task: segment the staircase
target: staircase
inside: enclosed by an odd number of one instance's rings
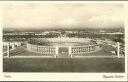
[[[59,58],[70,58],[70,55],[68,54],[60,54],[56,57]]]

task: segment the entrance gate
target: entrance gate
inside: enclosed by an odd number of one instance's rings
[[[59,52],[58,57],[66,58],[69,57],[69,48],[67,47],[59,47],[59,51],[57,52]]]

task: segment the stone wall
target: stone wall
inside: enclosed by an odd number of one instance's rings
[[[82,54],[89,53],[96,50],[96,46],[94,45],[90,45],[92,46],[84,46],[86,47],[82,46],[72,47],[71,49],[71,53],[74,54]]]
[[[56,47],[52,46],[42,46],[29,44],[27,42],[27,49],[30,51],[38,53],[49,54],[56,54]]]
[[[27,49],[30,51],[38,53],[47,54],[52,54],[56,56],[60,56],[58,55],[62,53],[59,53],[59,48],[62,48],[62,46],[47,46],[33,45],[28,43],[27,45]],[[86,53],[89,53],[97,51],[100,47],[97,45],[89,45],[87,46],[67,46],[68,50],[67,54],[68,52],[68,54],[74,56],[72,55],[82,54],[86,55]]]

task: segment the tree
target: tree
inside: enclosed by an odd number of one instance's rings
[[[115,37],[111,39],[115,42],[119,42],[124,43],[124,42],[123,38],[119,37]]]

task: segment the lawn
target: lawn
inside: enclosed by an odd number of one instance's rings
[[[120,59],[116,58],[71,58],[73,59],[69,58],[55,58],[57,59],[53,58],[4,58],[3,61],[3,71],[6,72],[79,72],[83,73],[90,72],[99,72],[97,73],[104,72],[111,72],[115,73],[124,72],[125,67],[124,58],[118,58]]]

